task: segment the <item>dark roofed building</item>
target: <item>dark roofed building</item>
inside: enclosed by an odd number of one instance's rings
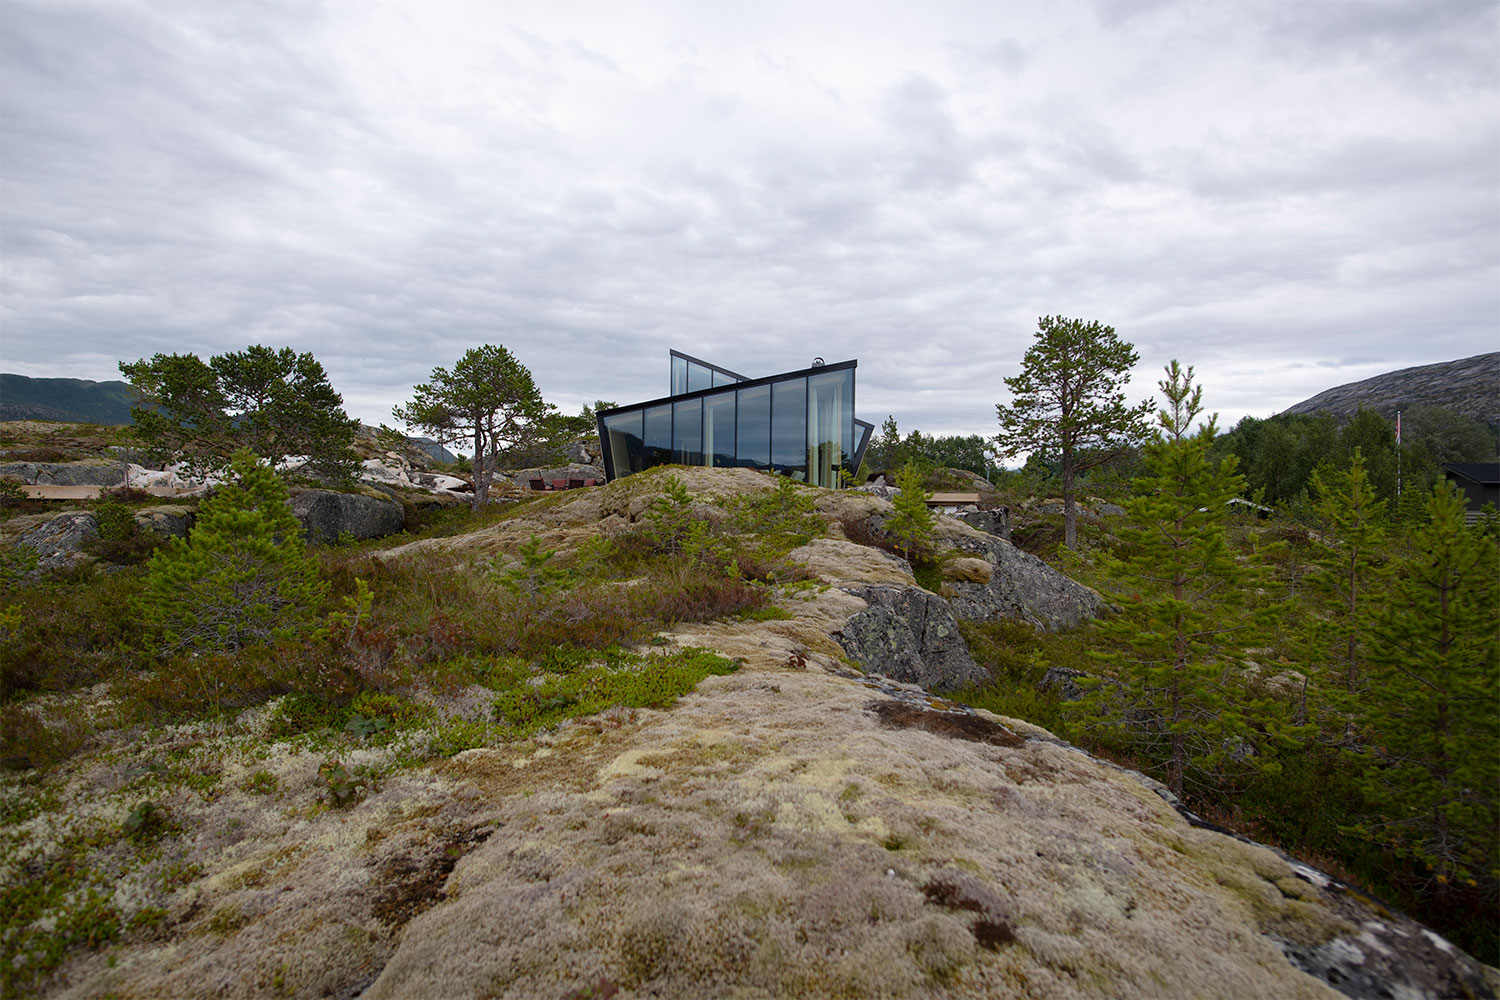
[[[1488,503],[1500,511],[1500,463],[1444,463],[1443,468],[1446,479],[1465,494],[1467,520],[1473,524],[1482,508]]]
[[[819,359],[809,368],[754,379],[672,350],[671,355],[670,393],[667,397],[599,412],[598,423],[607,476],[612,480],[662,464],[763,469],[814,485],[838,489],[841,471],[858,469],[874,425],[854,418],[856,360],[825,364]]]

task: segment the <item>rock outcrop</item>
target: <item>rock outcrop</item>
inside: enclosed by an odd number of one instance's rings
[[[863,670],[934,690],[950,690],[987,681],[990,673],[974,662],[947,601],[937,595],[916,586],[880,585],[844,589],[868,603],[868,608],[853,615],[833,636]]]
[[[1009,541],[1011,537],[1011,522],[1008,508],[1000,507],[995,509],[957,512],[952,516],[978,530]]]
[[[58,515],[23,532],[16,540],[16,544],[33,550],[37,556],[36,571],[49,573],[67,569],[72,566],[91,561],[91,557],[82,551],[85,545],[99,537],[98,521],[92,513],[77,512]]]
[[[40,485],[118,487],[126,484],[128,468],[127,463],[95,459],[73,462],[16,462],[0,464],[0,477],[10,477],[26,483]]]
[[[160,505],[152,507],[137,509],[134,514],[135,523],[140,530],[149,530],[164,538],[179,537],[187,538],[197,514],[192,508],[178,505]]]
[[[956,616],[965,620],[987,621],[999,618],[1024,621],[1038,628],[1056,630],[1074,627],[1104,612],[1104,601],[1096,591],[1075,582],[1005,540],[981,532],[948,518],[939,518],[938,535],[943,542],[988,561],[994,568],[987,582],[974,582],[960,579],[951,581],[949,601]]]
[[[620,708],[511,741],[497,735],[451,758],[443,749],[451,720],[467,735],[488,731],[492,692],[477,688],[479,721],[440,714],[377,742],[337,735],[340,765],[381,775],[355,803],[328,808],[330,745],[278,737],[274,705],[222,720],[149,729],[107,741],[46,776],[66,809],[42,809],[14,824],[19,837],[44,846],[80,829],[120,830],[140,801],[143,774],[213,775],[213,795],[186,781],[151,778],[151,801],[170,816],[174,831],[147,863],[101,889],[104,901],[162,897],[151,924],[98,948],[76,947],[42,988],[48,995],[468,997],[702,996],[1185,997],[1494,996],[1500,977],[1434,934],[1272,850],[1208,828],[1176,809],[1155,782],[1066,745],[1035,725],[962,706],[917,687],[855,673],[837,637],[874,623],[857,645],[895,643],[919,673],[945,657],[963,670],[943,598],[917,587],[902,559],[837,536],[818,539],[792,553],[823,585],[778,588],[779,619],[682,623],[656,637],[650,648],[700,647],[735,660],[737,672],[708,678],[667,711]],[[432,539],[386,552],[467,559],[479,543],[510,550],[535,534],[580,544],[650,504],[651,479],[543,498],[521,516],[458,539]],[[695,470],[681,475],[698,500],[772,487],[746,470]],[[1002,575],[1010,561],[968,539],[966,549]],[[1001,541],[947,521],[944,535]]]
[[[346,532],[356,540],[381,537],[404,530],[405,513],[401,504],[390,498],[312,489],[296,492],[291,498],[291,510],[302,524],[309,541],[326,544],[336,541]]]

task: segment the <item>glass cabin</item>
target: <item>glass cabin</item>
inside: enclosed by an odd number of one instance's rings
[[[874,427],[854,416],[856,360],[823,365],[755,379],[671,350],[670,393],[664,398],[598,412],[598,424],[607,477],[611,480],[656,466],[670,463],[711,467],[743,467],[774,471],[798,481],[830,488],[841,486],[840,472],[857,470]]]

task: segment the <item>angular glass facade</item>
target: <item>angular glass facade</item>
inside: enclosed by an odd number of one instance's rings
[[[754,380],[673,350],[671,354],[671,395],[666,398],[600,412],[598,422],[607,476],[611,480],[658,465],[671,463],[712,467],[744,467],[775,471],[796,480],[830,488],[841,486],[840,473],[857,469],[874,427],[854,417],[856,361],[814,367]]]
[[[747,381],[746,377],[699,359],[674,351],[670,351],[671,363],[670,395],[674,397],[711,388]]]

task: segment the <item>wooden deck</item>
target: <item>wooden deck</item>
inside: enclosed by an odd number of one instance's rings
[[[939,492],[931,494],[927,502],[929,506],[962,506],[970,504],[979,504],[980,494],[976,492]]]
[[[30,498],[52,500],[88,500],[97,499],[105,489],[114,489],[119,487],[80,486],[37,485],[22,484],[21,488]],[[150,487],[134,487],[142,492],[159,497],[174,497],[182,493],[193,492],[188,488]]]

